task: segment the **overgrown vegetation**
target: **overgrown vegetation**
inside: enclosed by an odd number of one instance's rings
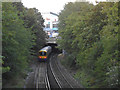
[[[74,3],[69,3],[65,5],[64,10],[61,11],[59,18],[60,23],[59,24],[59,31],[61,38],[58,42],[59,46],[60,49],[64,49],[67,52],[65,61],[66,65],[70,67],[77,67],[78,69],[77,73],[76,73],[75,77],[79,79],[81,83],[84,87],[99,88],[104,87],[104,88],[108,87],[111,88],[115,87],[119,87],[119,79],[118,70],[120,63],[118,57],[119,50],[118,49],[118,33],[119,23],[118,10],[118,2],[101,2],[94,6],[93,5],[86,2],[76,2]]]
[[[45,33],[43,30],[44,24],[43,26],[44,21],[42,17],[40,12],[38,12],[38,10],[34,8],[29,8],[31,9],[25,8],[20,2],[18,3],[2,3],[2,47],[3,45],[2,49],[3,63],[2,62],[3,69],[2,74],[3,78],[3,87],[11,81],[12,81],[12,83],[10,87],[23,87],[22,85],[23,82],[19,79],[24,78],[22,79],[26,78],[26,71],[28,68],[29,64],[33,59],[34,56],[38,51],[44,45],[45,41]],[[21,85],[16,85],[19,83]],[[19,82],[20,81],[22,82]]]

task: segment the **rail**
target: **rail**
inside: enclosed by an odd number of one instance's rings
[[[40,88],[46,88],[47,90],[51,90],[49,81],[47,73],[47,63],[45,62],[39,62],[39,63],[36,68],[35,75],[34,84],[36,89],[38,90]]]
[[[58,84],[60,88],[73,88],[69,82],[68,82],[66,78],[62,73],[62,71],[61,71],[56,63],[56,60],[51,60],[54,59],[55,59],[56,55],[55,56],[53,55],[50,59],[50,67],[54,76],[56,81]]]

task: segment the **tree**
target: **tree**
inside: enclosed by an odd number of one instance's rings
[[[92,7],[91,5],[83,3],[85,4],[81,5],[81,4],[76,2],[77,3],[70,3],[66,5],[64,9],[61,13],[59,18],[60,20],[59,26],[60,30],[60,34],[61,38],[58,42],[60,46],[58,47],[65,50],[66,50],[68,54],[66,56],[67,60],[64,61],[68,62],[67,67],[71,61],[71,59],[76,62],[76,65],[80,71],[76,74],[77,78],[80,78],[81,84],[82,82],[85,87],[112,87],[118,87],[118,70],[119,66],[118,55],[119,51],[118,50],[118,29],[119,25],[118,8],[118,3],[111,3],[113,2],[107,3],[103,2],[98,4],[97,5]],[[64,25],[64,26],[61,25],[65,24]],[[78,4],[79,6],[76,5]]]
[[[3,88],[5,84],[9,82],[6,81],[11,81],[15,79],[17,77],[21,77],[26,78],[24,77],[29,65],[27,64],[30,64],[32,60],[33,54],[36,55],[37,52],[42,48],[46,41],[45,40],[45,36],[46,36],[44,31],[43,30],[44,24],[43,26],[44,21],[40,12],[35,8],[28,9],[24,7],[22,3],[18,2],[19,3],[3,3],[2,6],[2,16],[3,35],[2,39],[3,51],[2,50],[3,56],[3,65],[2,63],[3,69]]]
[[[29,51],[32,45],[32,36],[30,30],[28,30],[24,27],[23,22],[24,24],[23,20],[21,20],[17,14],[18,14],[16,8],[15,9],[12,5],[12,3],[3,3],[3,9],[2,7],[3,12],[2,14],[3,18],[2,19],[3,23],[2,21],[3,28],[3,32],[2,36],[3,34],[2,43],[3,49],[2,53],[4,57],[3,60],[4,62],[3,67],[10,67],[10,71],[5,73],[3,73],[3,79],[12,79],[12,78],[17,76],[18,75],[23,74],[23,72],[27,66],[27,60],[30,55],[30,52]]]
[[[32,33],[35,37],[34,36],[33,41],[35,41],[35,45],[31,48],[33,48],[33,51],[34,49],[36,53],[42,48],[46,41],[45,39],[46,35],[44,31],[43,32],[44,23],[43,25],[44,21],[40,12],[38,12],[38,10],[34,8],[33,9],[31,8],[32,9],[27,9],[25,12],[24,19],[22,19],[26,22],[25,23],[26,28],[31,28],[32,32]]]

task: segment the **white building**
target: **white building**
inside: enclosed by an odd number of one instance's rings
[[[49,36],[50,37],[54,37],[58,36],[58,16],[54,15],[49,13],[50,14],[47,14],[43,15],[44,20],[45,20],[44,24],[45,26],[44,30]]]

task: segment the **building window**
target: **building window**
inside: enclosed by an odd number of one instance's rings
[[[50,28],[50,24],[46,24],[46,28]]]
[[[57,24],[53,24],[53,28],[58,28],[58,25]]]

